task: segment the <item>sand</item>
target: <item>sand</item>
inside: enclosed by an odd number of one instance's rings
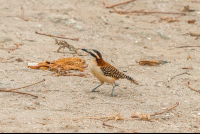
[[[26,1],[20,0],[9,2],[1,0],[0,28],[0,88],[4,89],[8,89],[21,87],[38,82],[45,78],[45,81],[29,87],[17,90],[18,91],[30,93],[39,96],[36,98],[28,95],[6,92],[0,92],[0,102],[1,106],[0,115],[0,132],[4,133],[11,132],[104,132],[168,132],[166,133],[176,132],[180,133],[187,132],[200,132],[200,96],[199,92],[193,91],[185,84],[190,81],[190,86],[198,90],[200,86],[200,62],[199,47],[192,47],[176,48],[179,46],[195,46],[200,45],[200,38],[195,40],[196,36],[189,36],[188,32],[195,32],[200,33],[199,29],[200,25],[200,2],[197,0],[138,0],[125,5],[117,6],[117,9],[123,11],[130,11],[137,10],[167,12],[181,12],[187,4],[193,12],[186,12],[186,15],[174,14],[165,14],[155,13],[149,14],[137,13],[127,14],[109,13],[115,9],[107,9],[102,0],[38,0]],[[116,97],[110,97],[112,86],[106,83],[97,89],[101,92],[89,92],[100,83],[93,75],[87,67],[84,72],[85,77],[73,76],[56,76],[56,73],[50,71],[36,70],[27,67],[28,63],[34,63],[57,60],[62,57],[70,57],[77,56],[84,59],[89,63],[90,57],[82,51],[83,56],[74,54],[66,48],[60,50],[60,54],[56,52],[59,46],[55,44],[55,40],[51,37],[35,34],[35,31],[58,36],[73,38],[79,38],[79,41],[64,39],[70,44],[77,48],[96,49],[102,53],[104,60],[116,67],[119,70],[132,77],[140,83],[136,85],[127,80],[123,79],[118,80],[119,85],[115,89]],[[151,121],[132,118],[130,117],[135,113],[139,112],[143,114],[152,114],[163,111],[175,105],[178,101],[179,105],[170,111],[151,117]],[[158,66],[139,65],[140,60],[159,61],[163,61]],[[97,118],[111,116],[119,113],[124,120],[109,120]],[[179,21],[169,22],[160,18],[171,17]],[[123,0],[107,1],[110,5],[123,2]],[[189,24],[188,20],[195,20],[195,24]],[[111,125],[116,127],[110,127],[102,125],[104,123]],[[96,119],[86,119],[83,117],[96,117]],[[22,11],[21,7],[23,7],[24,13],[24,19],[22,16]],[[193,69],[181,69],[185,67],[193,67]],[[78,71],[71,71],[74,73],[81,73]]]

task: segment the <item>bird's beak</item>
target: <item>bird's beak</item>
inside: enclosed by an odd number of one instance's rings
[[[88,53],[88,50],[86,49],[81,49],[84,51]]]

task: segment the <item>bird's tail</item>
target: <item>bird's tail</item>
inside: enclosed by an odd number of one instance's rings
[[[139,83],[135,80],[129,76],[125,75],[125,78],[129,80],[137,85],[139,85]]]

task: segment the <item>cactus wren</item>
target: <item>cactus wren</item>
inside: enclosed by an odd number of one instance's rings
[[[92,59],[90,65],[90,69],[92,73],[101,83],[101,84],[94,88],[91,92],[96,92],[98,91],[94,91],[99,87],[105,82],[112,84],[113,88],[112,91],[111,96],[116,96],[116,95],[112,93],[114,93],[114,89],[116,85],[115,81],[121,78],[122,79],[126,78],[137,85],[138,85],[138,82],[132,78],[119,71],[114,67],[108,63],[104,61],[100,52],[96,50],[90,49],[81,49],[84,51],[88,53],[92,56]]]

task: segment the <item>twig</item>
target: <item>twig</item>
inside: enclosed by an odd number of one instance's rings
[[[55,44],[60,45],[60,46],[57,51],[58,54],[60,52],[58,51],[62,48],[68,47],[67,48],[70,50],[68,51],[73,51],[77,54],[79,52],[76,52],[80,49],[78,48],[76,48],[72,45],[71,45],[65,41],[63,40],[59,40],[55,39]]]
[[[181,69],[188,69],[193,70],[195,68],[191,67],[184,67]]]
[[[189,46],[185,45],[187,46],[177,46],[174,48],[180,48],[193,47],[200,47],[199,45],[197,46]]]
[[[57,76],[61,75],[66,76],[77,76],[84,77],[86,75],[82,74],[59,74],[58,72]]]
[[[150,11],[118,11],[117,13],[125,14],[132,13],[143,13],[150,14],[154,13],[165,14],[179,14],[186,15],[186,13],[176,12],[158,12],[154,11],[156,12]],[[109,11],[112,13],[113,12],[117,12],[115,11]]]
[[[175,78],[175,77],[185,74],[189,74],[186,72],[179,74],[172,77],[168,79],[168,82]]]
[[[37,99],[38,97],[38,96],[28,93],[16,91],[13,90],[15,90],[28,87],[42,82],[46,80],[44,78],[43,80],[33,84],[28,85],[23,87],[12,89],[5,89],[7,90],[0,89],[0,92],[10,92],[22,94],[25,94],[36,97]]]
[[[106,7],[108,8],[112,8],[116,6],[128,3],[133,1],[137,1],[135,0],[131,0],[127,1],[120,3],[108,6]]]
[[[105,1],[104,0],[104,4],[108,6],[107,7],[111,5],[109,4]],[[117,8],[115,7],[112,8],[117,12],[118,12]]]
[[[65,39],[75,40],[78,41],[80,39],[78,38],[71,38],[58,36],[47,34],[41,33],[37,33],[39,32],[35,31],[36,34],[43,35],[51,37],[53,37]]]
[[[93,117],[82,117],[68,118],[61,118],[64,119],[101,119],[114,120],[116,122],[118,120],[126,120],[120,116],[120,113],[117,114],[110,114],[113,116],[107,116]]]
[[[153,116],[165,113],[173,109],[179,105],[179,103],[177,101],[176,104],[172,107],[162,112],[151,114],[149,114],[149,118],[151,116]],[[138,118],[140,116],[136,115],[134,115],[130,117],[134,118]]]
[[[179,102],[175,102],[177,103],[172,107],[162,112],[157,113],[149,115],[152,116],[153,116],[165,113],[173,109],[179,105]]]
[[[121,128],[107,124],[103,123],[102,125],[114,128],[123,129],[121,130],[129,131],[133,133],[140,133],[135,131],[124,129],[125,128]]]
[[[24,88],[37,84],[45,81],[45,79],[43,79],[43,80],[29,85],[23,87],[12,89],[5,89],[8,91],[10,91],[20,89]],[[4,90],[4,91],[5,91],[5,90]]]
[[[22,6],[21,9],[21,17],[24,21],[24,10]]]
[[[191,36],[196,36],[200,35],[200,33],[192,32],[187,33]]]
[[[38,96],[28,93],[16,91],[10,90],[1,90],[0,88],[0,92],[10,92],[22,94],[25,94],[38,98]]]
[[[197,38],[200,37],[200,34],[196,36],[198,37],[195,38],[195,40],[199,39]]]
[[[25,8],[21,7],[21,17],[23,20],[28,21],[28,19],[24,19],[24,9]]]
[[[197,92],[200,92],[200,91],[195,89],[190,86],[189,87],[190,82],[187,82],[186,85],[191,89]]]

